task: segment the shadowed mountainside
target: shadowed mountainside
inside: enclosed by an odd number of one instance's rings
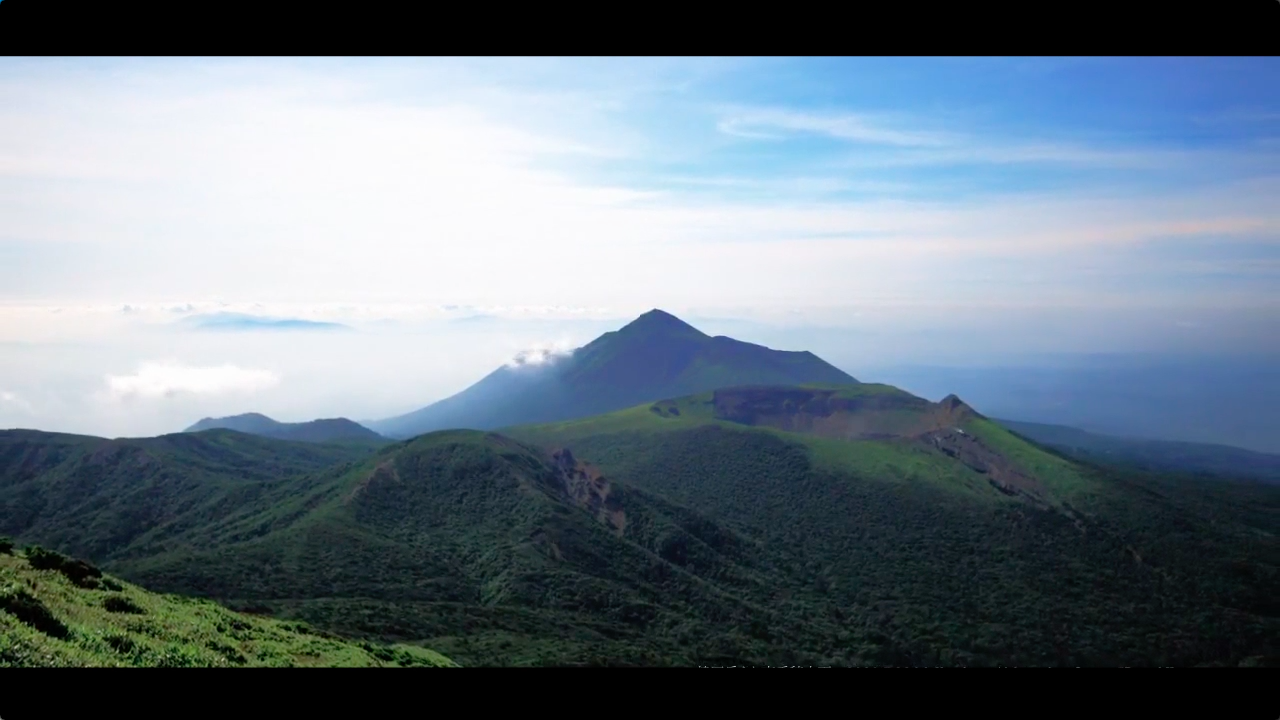
[[[258,413],[249,413],[240,415],[220,418],[205,418],[185,430],[189,433],[215,429],[225,429],[277,439],[316,443],[343,442],[355,441],[376,443],[386,441],[381,435],[359,424],[344,418],[322,419],[301,423],[281,423]]]
[[[163,547],[167,538],[189,528],[220,520],[240,508],[266,501],[283,480],[329,469],[366,458],[374,451],[369,447],[296,443],[222,430],[139,439],[116,440],[24,430],[0,431],[0,532],[96,561],[136,550],[144,554]]]
[[[462,392],[407,415],[371,423],[372,428],[390,437],[403,438],[440,429],[465,428],[489,430],[509,425],[566,420],[618,410],[646,402],[734,385],[757,384],[854,383],[855,379],[810,353],[778,351],[725,337],[710,337],[664,311],[652,310],[617,331],[607,333],[570,354],[541,363],[504,366]]]

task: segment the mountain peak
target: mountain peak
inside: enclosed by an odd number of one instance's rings
[[[531,423],[567,421],[636,406],[643,403],[741,385],[856,385],[857,380],[811,353],[782,351],[725,337],[713,338],[668,312],[656,308],[642,314],[618,330],[607,332],[558,361],[550,372],[531,373],[495,372],[462,392],[417,411],[371,425],[375,430],[400,439],[447,428],[495,429]]]
[[[635,331],[639,330],[690,333],[695,333],[700,336],[704,334],[692,326],[675,316],[662,310],[656,308],[642,314],[630,323],[622,328],[619,332]]]
[[[948,412],[980,416],[974,409],[954,394],[950,394],[937,403]]]
[[[243,432],[258,433],[278,427],[280,423],[262,414],[250,412],[232,416],[219,418],[207,417],[188,428],[183,432],[197,432],[205,430],[221,428],[237,430]]]

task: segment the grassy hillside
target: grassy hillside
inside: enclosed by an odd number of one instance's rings
[[[253,667],[257,666],[430,667],[457,666],[445,657],[424,648],[400,645],[388,646],[345,641],[296,622],[289,623],[232,612],[212,602],[155,594],[101,572],[93,567],[35,547],[15,554],[7,541],[0,538],[0,667]]]
[[[732,643],[729,650],[709,646],[748,616],[769,614],[725,590],[746,583],[764,584],[750,572],[750,544],[718,530],[696,514],[591,475],[568,455],[550,456],[501,437],[472,432],[441,432],[386,448],[363,462],[336,464],[325,471],[287,474],[338,450],[276,442],[226,431],[162,439],[190,447],[187,455],[160,452],[154,443],[122,444],[77,437],[31,434],[14,440],[1,485],[26,516],[24,541],[36,534],[57,539],[57,547],[90,547],[106,568],[148,588],[220,600],[236,607],[307,619],[330,630],[377,639],[429,642],[472,664],[670,664],[746,651]],[[268,446],[291,462],[247,478],[221,472]],[[114,509],[154,497],[151,509],[129,517],[123,532]],[[687,649],[670,633],[652,628],[683,628]]]
[[[1234,483],[1219,487],[1187,479],[1084,466],[1021,440],[978,414],[964,411],[960,427],[1000,455],[1037,492],[1008,494],[975,470],[926,442],[938,425],[914,438],[896,435],[947,403],[918,402],[890,387],[832,389],[832,397],[865,403],[880,395],[879,419],[842,440],[838,432],[786,431],[744,424],[743,419],[779,423],[786,413],[725,420],[732,403],[715,403],[715,393],[658,403],[583,421],[506,430],[510,435],[551,447],[568,447],[614,479],[705,513],[711,520],[764,546],[776,566],[791,570],[790,580],[776,581],[792,607],[811,623],[830,607],[833,637],[826,652],[847,659],[914,664],[1145,665],[1250,664],[1277,660],[1280,609],[1272,599],[1280,588],[1280,492],[1264,486]],[[774,398],[784,407],[794,387]],[[874,441],[859,436],[889,435]]]
[[[774,612],[746,601],[739,588],[753,586],[767,595],[767,579],[752,568],[763,562],[755,546],[692,512],[600,478],[566,454],[549,455],[499,436],[469,431],[434,433],[385,450],[372,460],[294,493],[292,502],[268,505],[227,523],[192,531],[179,550],[117,564],[121,573],[153,587],[218,598],[235,606],[268,609],[349,634],[427,642],[467,664],[688,664],[701,657],[765,657],[768,650],[732,643],[726,649],[716,643],[749,617],[762,624]]]
[[[235,609],[269,613],[361,640],[427,646],[465,665],[1243,665],[1272,663],[1279,657],[1280,489],[1257,484],[1211,484],[1089,467],[1022,440],[953,398],[933,404],[886,385],[727,388],[583,420],[490,433],[460,430],[431,433],[331,467],[238,482],[257,489],[223,496],[189,485],[190,502],[175,496],[122,551],[105,542],[103,568],[150,589],[218,600]],[[64,485],[19,483],[34,527],[84,546],[103,542],[92,514],[69,513],[40,494]],[[295,465],[330,448],[280,443]],[[123,479],[137,460],[126,453],[109,467]],[[229,433],[226,442],[272,442]],[[41,458],[33,440],[25,455]],[[210,485],[233,482],[210,474]]]
[[[600,416],[573,421],[503,429],[506,434],[543,446],[577,445],[594,437],[646,437],[646,442],[659,442],[662,435],[714,426],[736,433],[748,428],[804,445],[808,461],[823,470],[853,474],[882,481],[915,481],[977,494],[993,500],[1006,496],[987,469],[980,473],[955,456],[955,443],[964,440],[981,440],[1015,475],[1034,476],[1038,498],[1053,505],[1070,500],[1076,494],[1089,491],[1090,482],[1073,463],[1025,442],[952,397],[935,404],[891,386],[875,384],[835,385],[807,385],[793,387],[749,386],[729,388],[639,406]]]
[[[389,436],[403,438],[440,429],[465,428],[489,430],[503,426],[587,417],[665,398],[706,391],[720,387],[746,384],[855,383],[853,378],[810,353],[778,351],[725,337],[711,337],[661,310],[646,313],[619,330],[605,334],[567,356],[543,364],[500,368],[463,392],[405,416],[371,424],[373,428]]]
[[[97,561],[160,551],[186,530],[215,522],[245,508],[273,502],[290,491],[285,479],[302,477],[365,458],[375,451],[370,447],[292,443],[223,430],[140,439],[117,440],[19,430],[0,432],[0,532]]]

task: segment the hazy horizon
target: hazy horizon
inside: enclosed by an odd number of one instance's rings
[[[1209,368],[1238,360],[1262,365],[1280,355],[1280,62],[1273,58],[500,60],[9,59],[0,66],[0,425],[116,437],[176,432],[205,417],[257,412],[288,422],[338,416],[367,421],[411,411],[463,389],[521,352],[574,348],[654,307],[668,310],[707,332],[787,350],[810,350],[861,380],[882,381],[911,366],[1050,368],[1098,355]],[[1263,384],[1249,400],[1278,406],[1275,385]]]

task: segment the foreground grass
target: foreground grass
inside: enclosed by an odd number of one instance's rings
[[[95,575],[97,570],[37,549],[5,552],[0,543],[0,667],[251,667],[255,666],[440,667],[457,666],[446,657],[427,649],[403,645],[383,646],[345,641],[295,622],[285,622],[240,614],[208,601],[152,593],[109,576]]]

